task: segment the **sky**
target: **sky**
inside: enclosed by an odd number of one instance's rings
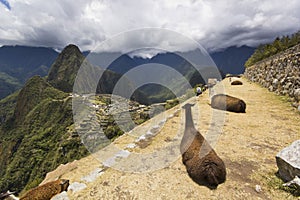
[[[0,0],[0,45],[16,45],[43,46],[61,49],[71,43],[78,45],[81,50],[90,50],[100,45],[103,41],[108,40],[127,31],[145,28],[161,28],[177,32],[199,43],[210,52],[215,51],[231,46],[239,46],[244,45],[253,46],[273,40],[277,36],[288,35],[300,30],[300,0],[294,0],[285,1],[279,0],[150,0],[71,0]],[[119,49],[126,48],[131,45],[145,45],[150,42],[155,45],[163,44],[164,40],[160,37],[153,37],[146,32],[127,38],[119,44]],[[174,39],[173,47],[182,45]],[[107,48],[106,51],[113,51],[117,50]]]

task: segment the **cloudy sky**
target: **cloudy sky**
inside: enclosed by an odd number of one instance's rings
[[[142,0],[53,0],[49,1],[41,0],[0,0],[0,45],[15,45],[46,46],[60,49],[70,43],[76,44],[83,50],[93,49],[102,42],[124,32],[132,30],[151,27],[168,29],[184,35],[198,42],[210,51],[216,50],[235,45],[248,45],[252,46],[272,40],[277,36],[290,34],[300,30],[300,0],[285,1],[281,0]],[[151,41],[152,45],[164,42],[161,38],[143,34],[140,39],[138,35],[119,45],[130,45],[138,42],[142,43]]]

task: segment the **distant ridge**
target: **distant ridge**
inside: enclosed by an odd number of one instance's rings
[[[17,46],[1,46],[0,51],[0,99],[3,98],[17,90],[25,83],[27,79],[35,75],[43,77],[47,75],[59,54],[59,53],[51,48],[41,47]],[[115,60],[108,69],[119,74],[123,74],[135,66],[152,62],[164,64],[179,69],[183,72],[187,72],[187,65],[183,64],[181,60],[176,57],[174,53],[160,53],[150,59],[143,58],[134,56],[133,58],[127,55],[120,54],[121,57]],[[222,51],[211,53],[211,56],[221,72],[236,74],[243,73],[244,69],[244,63],[249,56],[253,53],[254,48],[245,46],[240,47],[230,47]],[[70,83],[73,82],[74,77],[66,77],[66,86],[61,86],[64,84],[53,77],[57,72],[57,66],[51,70],[49,81],[53,83],[56,82],[57,86],[65,91],[71,91]],[[83,58],[89,55],[90,51],[85,51],[81,53],[77,47],[70,45],[70,51],[78,52],[76,54],[78,59],[77,63],[73,63],[77,69],[81,61],[82,63]],[[104,53],[99,54],[99,59],[105,61],[107,58],[114,57],[119,53],[102,52]],[[199,83],[197,75],[192,78],[192,85]],[[65,66],[65,73],[72,71],[70,68]],[[155,97],[150,100],[151,102],[161,101]],[[160,89],[157,90],[165,90],[165,88]],[[103,91],[107,93],[109,90]],[[58,59],[56,62],[60,62]],[[96,66],[102,66],[102,64]]]
[[[35,75],[46,76],[51,65],[57,57],[58,53],[51,48],[41,47],[17,46],[2,46],[0,49],[0,99],[5,97],[19,89],[20,89],[27,79]]]
[[[10,75],[19,79],[23,83],[29,78],[34,75],[38,75],[43,76],[47,75],[49,69],[33,74],[36,71],[42,66],[49,68],[52,64],[58,55],[56,51],[51,48],[41,47],[17,46],[2,46],[0,49],[0,71],[5,72]]]

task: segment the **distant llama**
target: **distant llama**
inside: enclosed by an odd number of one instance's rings
[[[232,80],[231,85],[243,85],[243,83],[241,81],[237,80],[233,81]]]

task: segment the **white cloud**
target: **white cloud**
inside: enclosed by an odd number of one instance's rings
[[[78,44],[83,50],[92,49],[106,39],[125,31],[147,27],[164,28],[178,32],[192,38],[211,50],[223,48],[234,45],[254,45],[271,40],[278,35],[290,34],[300,29],[300,0],[291,0],[287,3],[281,0],[245,0],[241,1],[231,0],[151,0],[130,0],[126,1],[120,0],[79,0],[75,1],[67,0],[55,0],[51,1],[35,0],[9,0],[11,11],[0,5],[1,22],[0,27],[0,45],[10,44],[11,45],[18,44],[36,46],[48,46],[56,48],[62,48],[70,43]],[[142,34],[121,43],[119,48],[144,44],[150,43],[152,45],[164,43],[164,37],[153,37]],[[178,45],[181,43],[175,40],[174,45]]]

